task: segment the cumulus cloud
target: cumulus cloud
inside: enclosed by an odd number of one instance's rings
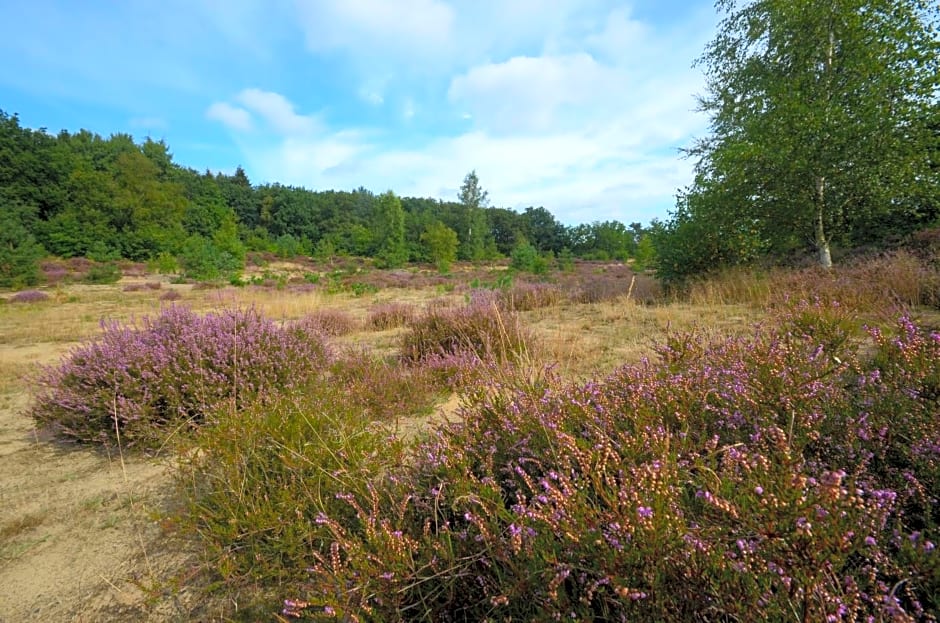
[[[292,103],[281,94],[252,88],[244,90],[237,95],[236,99],[244,106],[264,118],[273,129],[282,135],[310,134],[318,129],[319,125],[314,117],[296,114]]]
[[[231,129],[239,131],[248,131],[252,129],[252,121],[250,113],[245,109],[234,106],[225,102],[216,102],[211,105],[206,112],[206,117],[211,120],[219,122]]]
[[[453,79],[448,92],[449,99],[469,112],[477,122],[487,128],[500,133],[536,131],[542,132],[556,128],[563,120],[559,114],[566,106],[578,110],[604,97],[617,76],[609,69],[601,66],[589,55],[582,53],[565,56],[553,57],[516,57],[501,63],[490,63],[472,68],[468,72]]]
[[[251,89],[241,92],[234,101],[276,129],[282,138],[243,144],[253,177],[319,189],[368,187],[380,191],[391,188],[400,194],[454,199],[465,172],[475,168],[496,205],[518,208],[541,204],[567,224],[596,220],[647,221],[671,208],[675,191],[690,182],[692,163],[679,158],[678,149],[704,130],[705,119],[695,111],[694,94],[701,91],[701,76],[689,66],[711,28],[692,15],[681,36],[661,31],[617,3],[598,13],[584,10],[607,0],[588,3],[558,0],[558,17],[537,0],[475,1],[405,0],[394,5],[374,0],[299,2],[308,49],[362,59],[389,57],[354,68],[352,96],[374,105],[394,102],[387,112],[400,126],[379,128],[332,126],[327,117],[298,114],[293,103],[280,94]],[[429,55],[442,62],[429,67],[442,73],[438,79],[408,84],[423,73],[407,64]],[[396,66],[391,73],[383,61]]]

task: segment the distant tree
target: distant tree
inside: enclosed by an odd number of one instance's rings
[[[936,33],[940,4],[918,0],[751,0],[718,0],[717,7],[725,16],[702,58],[708,86],[700,108],[711,116],[711,134],[688,151],[698,160],[696,181],[689,191],[694,208],[677,215],[678,221],[695,220],[694,227],[702,230],[733,217],[736,230],[755,230],[774,250],[783,252],[809,244],[815,248],[820,266],[830,267],[832,240],[852,240],[891,214],[915,227],[921,219],[915,197],[924,196],[924,184],[937,184],[929,172],[930,145],[937,139],[928,126],[940,86],[940,42]],[[675,222],[671,229],[682,236],[690,228],[686,222]],[[700,201],[693,196],[711,195]]]
[[[568,244],[566,228],[555,219],[554,215],[543,207],[527,207],[521,216],[522,230],[527,240],[539,251],[557,253]]]
[[[652,235],[644,232],[640,237],[634,252],[634,261],[633,268],[638,271],[642,271],[654,267],[656,260],[656,254],[654,245]]]
[[[377,247],[376,258],[383,267],[397,267],[406,263],[408,259],[408,252],[405,244],[404,229],[404,223],[405,217],[401,202],[391,190],[378,197],[375,203],[374,228]]]
[[[447,273],[457,256],[458,240],[456,232],[439,221],[435,221],[427,227],[421,236],[421,240],[426,246],[428,250],[428,255],[441,273]]]
[[[458,193],[458,200],[465,210],[465,234],[463,238],[463,245],[462,254],[465,259],[476,261],[484,259],[486,252],[486,240],[489,234],[484,211],[488,204],[488,193],[481,186],[475,169],[466,175]]]

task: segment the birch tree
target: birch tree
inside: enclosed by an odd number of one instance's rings
[[[940,72],[940,48],[937,36],[938,4],[916,0],[718,0],[716,7],[724,15],[717,34],[698,61],[704,68],[708,89],[700,99],[701,109],[709,114],[711,134],[687,151],[697,160],[696,181],[687,193],[692,196],[710,195],[698,204],[709,206],[718,221],[732,219],[757,234],[768,250],[787,253],[802,247],[814,247],[820,266],[831,267],[831,245],[835,240],[856,241],[887,218],[913,225],[925,219],[923,203],[911,198],[933,195],[924,186],[937,186],[936,170],[931,171],[929,154],[936,151],[937,134],[930,131],[931,117],[936,115]],[[697,217],[709,220],[708,212]]]

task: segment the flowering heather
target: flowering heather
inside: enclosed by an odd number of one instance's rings
[[[119,431],[124,441],[151,443],[180,426],[198,426],[213,417],[218,409],[229,404],[234,408],[274,390],[288,390],[301,384],[315,371],[323,367],[327,358],[324,341],[284,330],[252,309],[227,311],[199,316],[184,307],[170,306],[154,318],[144,318],[141,326],[102,322],[103,333],[97,339],[73,350],[60,365],[44,368],[38,379],[38,394],[29,412],[39,425],[48,427],[60,434],[81,441],[109,440]]]
[[[374,305],[369,312],[367,323],[370,327],[376,330],[385,330],[397,328],[403,326],[412,320],[415,315],[415,310],[413,306],[394,302]]]
[[[673,336],[656,361],[623,369],[601,381],[571,386],[550,375],[505,377],[470,390],[459,422],[441,428],[415,447],[407,465],[362,489],[338,493],[346,511],[318,517],[317,526],[328,526],[329,540],[315,548],[307,589],[284,604],[284,616],[369,621],[421,618],[426,620],[853,621],[935,621],[940,611],[940,559],[936,553],[939,434],[940,335],[921,330],[906,317],[890,336],[873,331],[876,353],[862,357],[831,327],[815,332],[807,305],[772,329],[759,328],[751,338],[708,341],[695,334]],[[819,309],[822,326],[830,323],[833,310]]]
[[[359,324],[349,313],[335,309],[319,309],[291,323],[291,327],[303,329],[308,332],[318,333],[329,336],[341,336],[354,332],[359,328]]]
[[[514,313],[500,310],[491,291],[473,291],[469,304],[456,308],[430,308],[408,324],[408,330],[401,337],[401,355],[404,360],[415,363],[431,358],[468,353],[481,360],[511,361],[524,358],[532,341],[530,336]],[[483,297],[489,293],[493,298]]]
[[[23,290],[12,295],[9,299],[9,303],[34,303],[49,300],[50,296],[46,293],[38,290]]]

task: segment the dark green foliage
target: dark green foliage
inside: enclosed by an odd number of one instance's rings
[[[243,268],[243,262],[229,251],[222,248],[214,241],[197,235],[193,235],[186,239],[179,254],[179,260],[184,276],[194,279],[209,280],[225,277],[237,272]]]
[[[119,266],[115,262],[97,263],[90,267],[84,278],[84,282],[92,284],[105,284],[116,283],[122,276],[122,272]]]
[[[28,220],[31,211],[24,206],[10,202],[0,206],[0,287],[13,288],[35,285],[40,280],[39,260],[45,255],[45,251],[23,224],[24,218]]]
[[[628,229],[615,221],[596,225],[591,236],[573,242],[577,231],[563,227],[545,207],[529,207],[523,212],[489,206],[489,198],[474,171],[466,176],[456,201],[378,196],[363,188],[350,191],[314,191],[274,183],[253,187],[241,166],[232,175],[203,173],[176,164],[166,142],[146,139],[138,145],[127,133],[105,137],[83,130],[73,134],[64,131],[57,136],[21,127],[18,118],[0,111],[0,196],[5,204],[29,206],[29,218],[20,223],[51,255],[63,257],[91,257],[100,262],[121,258],[149,262],[162,255],[178,256],[191,275],[231,274],[242,260],[246,250],[274,253],[287,257],[312,254],[326,262],[342,256],[374,257],[381,267],[398,267],[409,261],[430,261],[444,268],[448,263],[450,239],[432,249],[422,235],[438,223],[456,233],[458,259],[477,261],[504,258],[525,238],[541,253],[558,253],[567,246],[574,255],[625,259],[632,248]],[[190,240],[210,240],[213,248],[198,250]]]
[[[377,248],[376,258],[380,267],[390,268],[399,267],[406,263],[408,259],[408,252],[405,243],[405,216],[400,199],[390,190],[379,197],[375,203],[374,231]]]

